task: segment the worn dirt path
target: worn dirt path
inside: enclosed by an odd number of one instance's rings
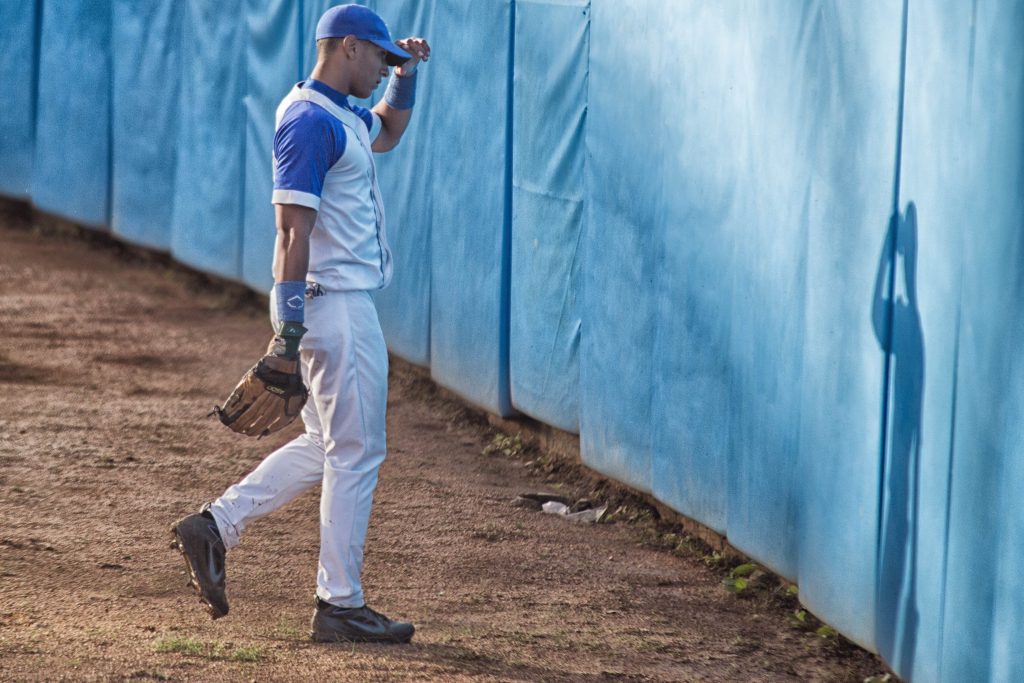
[[[390,454],[382,472],[368,541],[365,582],[372,605],[391,615],[414,620],[418,630],[412,646],[315,645],[306,639],[314,586],[318,539],[316,490],[250,528],[241,546],[228,555],[230,616],[211,622],[188,588],[179,556],[168,548],[168,524],[217,494],[298,429],[259,442],[234,435],[205,415],[265,347],[270,329],[260,308],[205,286],[176,270],[125,258],[114,249],[63,236],[40,235],[6,205],[0,210],[0,680],[456,680],[859,681],[885,670],[878,660],[855,647],[792,625],[776,601],[760,597],[742,600],[722,589],[722,571],[642,543],[644,529],[625,521],[583,527],[509,504],[516,493],[559,486],[516,458],[481,453],[495,434],[479,416],[442,396],[414,372],[393,372],[389,421]]]

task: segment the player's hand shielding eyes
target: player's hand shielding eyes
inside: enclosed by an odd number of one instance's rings
[[[430,52],[430,47],[426,39],[419,37],[409,37],[395,41],[396,45],[412,55],[412,58],[396,68],[395,73],[399,76],[407,76],[412,74],[416,69],[420,61],[425,62],[429,60]]]

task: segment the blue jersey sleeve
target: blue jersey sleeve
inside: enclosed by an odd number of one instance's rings
[[[375,140],[380,130],[380,119],[370,110],[354,104],[351,109],[365,124],[367,128],[371,142]]]
[[[272,202],[278,204],[296,204],[318,210],[327,171],[340,159],[344,152],[346,141],[344,129],[334,118],[320,107],[308,102],[295,102],[286,112],[276,132],[274,142],[274,186]]]

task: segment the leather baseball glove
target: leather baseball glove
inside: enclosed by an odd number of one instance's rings
[[[217,415],[223,424],[238,433],[259,438],[283,429],[299,415],[308,398],[308,391],[302,380],[298,351],[299,340],[306,329],[296,323],[285,323],[281,330],[271,343],[268,354],[264,356],[245,374],[222,406],[215,406],[210,415]]]

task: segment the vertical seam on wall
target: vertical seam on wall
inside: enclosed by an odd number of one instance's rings
[[[295,82],[301,81],[304,77],[303,72],[304,51],[305,7],[305,0],[296,0],[297,9],[296,34],[296,65]]]
[[[592,0],[587,3],[587,25],[586,84],[585,97],[586,119],[581,147],[582,161],[581,197],[582,209],[580,232],[580,243],[586,246],[590,232],[590,216],[593,209],[590,192],[593,183],[590,176],[593,172],[589,143],[590,96],[592,73],[592,49],[594,6]],[[585,317],[587,293],[587,248],[584,246],[580,256],[577,298],[580,324],[577,357],[576,380],[577,403],[576,420],[576,429],[579,439],[579,458],[583,463],[585,454],[586,438],[583,426],[584,420],[583,390],[585,367],[584,358],[587,335]]]
[[[433,346],[432,335],[433,317],[432,313],[433,291],[433,279],[429,274],[426,280],[426,342],[425,359],[426,367],[430,369]],[[426,201],[424,216],[426,216],[426,240],[427,250],[426,263],[428,274],[432,272],[433,217],[434,217],[433,193],[425,193]],[[429,35],[433,35],[434,22],[436,9],[432,7],[431,14],[427,15],[427,11],[422,5],[416,8],[414,26],[423,26],[429,31]],[[429,101],[430,95],[424,92]],[[421,123],[421,127],[425,124]]]
[[[899,81],[898,108],[896,139],[896,153],[894,175],[893,198],[893,212],[898,214],[900,201],[900,191],[902,156],[902,142],[904,122],[906,65],[909,7],[909,0],[903,0],[903,16],[901,36],[900,72]]]
[[[512,196],[513,160],[512,149],[514,93],[514,71],[516,8],[516,0],[509,0],[509,39],[507,72],[506,101],[504,202],[501,262],[501,300],[499,346],[499,354],[500,362],[497,403],[501,413],[508,413],[511,409],[510,365],[511,265]]]
[[[593,4],[592,0],[588,0],[585,7],[586,15],[586,45],[584,103],[584,122],[580,153],[582,158],[581,163],[581,211],[578,244],[582,244],[586,234],[588,217],[586,181],[589,163],[586,145],[589,125],[589,99],[590,95]],[[579,333],[576,350],[576,364],[575,391],[576,409],[574,417],[577,435],[581,432],[580,425],[582,409],[581,404],[581,381],[580,376],[583,327],[582,289],[585,249],[581,251],[578,245],[570,269],[575,267],[579,277],[575,283]]]
[[[961,231],[960,250],[961,258],[956,305],[957,315],[954,336],[952,395],[951,399],[948,459],[946,477],[945,515],[943,535],[939,614],[938,625],[937,668],[938,680],[943,680],[945,617],[951,525],[956,426],[960,348],[962,329],[962,311],[964,268],[962,260],[964,252],[964,235]],[[977,0],[973,0],[971,11],[970,41],[968,62],[969,66],[966,98],[968,123],[972,117],[973,103],[973,87],[976,41],[977,11]]]
[[[903,0],[898,96],[898,101],[892,209],[890,221],[894,222],[892,245],[886,245],[886,249],[892,249],[893,253],[889,266],[887,294],[887,301],[892,302],[895,288],[896,266],[895,249],[899,239],[900,215],[900,192],[906,70],[909,0]],[[894,306],[889,311],[885,347],[879,456],[878,500],[876,521],[875,594],[876,612],[878,599],[878,582],[881,556],[882,528],[885,501],[884,492],[886,476],[887,449],[889,429],[889,403],[892,375],[892,342],[895,332]]]
[[[173,122],[172,149],[169,155],[170,167],[169,181],[172,185],[168,199],[170,205],[167,209],[166,222],[162,227],[166,242],[159,248],[170,253],[174,218],[174,210],[180,153],[179,137],[181,126],[180,95],[184,73],[184,58],[182,46],[182,36],[186,19],[186,9],[182,3],[173,3],[168,18],[171,23],[171,31],[177,40],[168,44],[166,60],[172,60],[176,68],[174,73],[176,80],[172,96],[167,99],[168,106],[176,107],[178,113]]]
[[[33,47],[31,81],[32,92],[31,103],[31,121],[32,149],[30,171],[26,183],[26,197],[31,202],[33,179],[35,168],[35,161],[37,146],[39,83],[43,13],[43,0],[37,0],[34,5]]]
[[[114,28],[113,3],[107,3],[107,31],[108,49],[106,49],[108,86],[107,91],[107,104],[108,108],[106,125],[107,129],[107,170],[105,222],[110,232],[114,232],[113,220],[114,144],[113,126],[114,108],[114,55],[115,43],[113,35]]]
[[[938,680],[942,680],[945,608],[946,604],[946,592],[952,505],[952,483],[955,446],[956,422],[962,310],[963,271],[961,266],[957,300],[957,312],[954,341],[954,361],[952,379],[952,396],[950,412],[949,446],[946,479],[946,497],[941,574],[938,628],[937,663]]]
[[[238,238],[236,248],[236,263],[234,279],[239,282],[244,282],[243,265],[244,261],[246,212],[246,165],[248,125],[248,92],[249,82],[247,70],[247,59],[250,35],[248,29],[248,8],[244,0],[240,3],[243,14],[242,18],[239,24],[239,30],[244,32],[240,40],[242,47],[240,61],[241,65],[240,76],[243,80],[241,85],[242,95],[239,104],[241,124],[240,167],[241,181],[238,202],[239,217],[238,230]]]

